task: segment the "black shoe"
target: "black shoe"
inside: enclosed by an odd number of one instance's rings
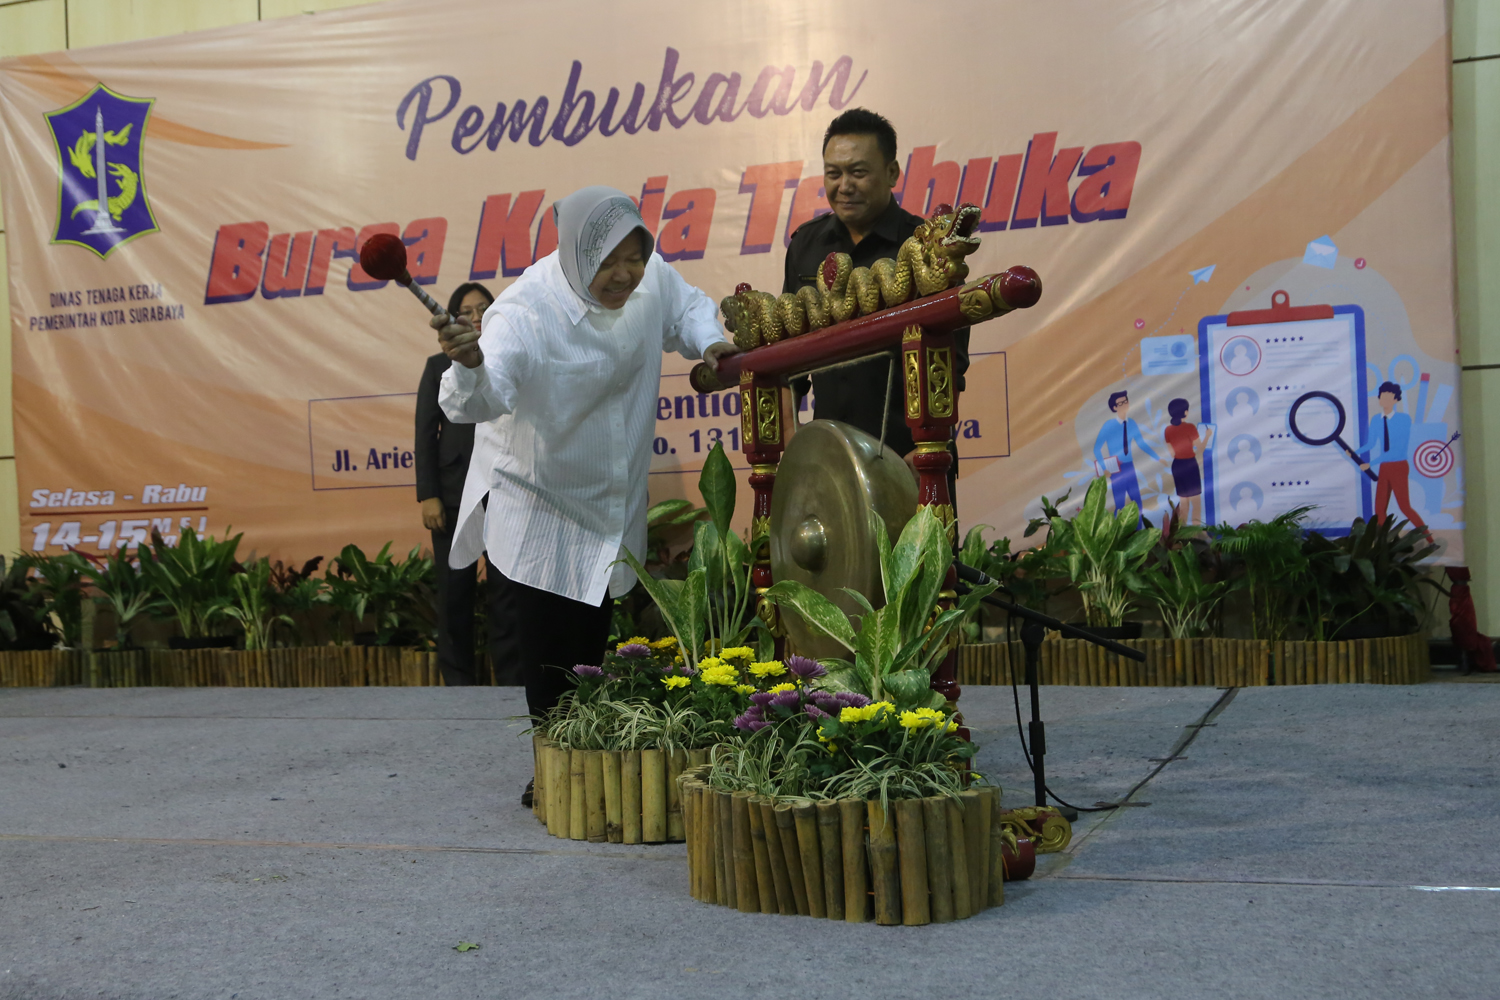
[[[529,808],[533,807],[534,795],[534,780],[529,780],[521,798],[521,804],[525,807]]]

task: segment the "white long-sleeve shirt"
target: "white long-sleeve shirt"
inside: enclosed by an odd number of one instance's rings
[[[624,548],[644,558],[649,473],[663,351],[672,350],[692,359],[723,338],[715,304],[653,252],[642,281],[619,311],[587,305],[567,284],[555,252],[529,267],[485,312],[479,340],[485,362],[474,370],[455,363],[443,377],[438,400],[451,421],[491,424],[476,444],[449,558],[454,568],[472,564],[483,549],[506,578],[592,605],[627,592],[636,580],[628,565],[613,566]],[[487,510],[479,504],[488,491]]]

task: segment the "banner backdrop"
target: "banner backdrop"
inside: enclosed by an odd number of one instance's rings
[[[143,42],[0,62],[17,453],[24,545],[43,551],[135,545],[154,527],[245,531],[248,549],[291,559],[333,553],[344,543],[425,542],[413,488],[413,392],[435,341],[412,297],[359,269],[357,249],[374,232],[401,235],[417,279],[439,298],[467,279],[499,289],[556,244],[549,204],[583,184],[611,184],[636,196],[666,258],[717,301],[742,281],[779,292],[786,241],[797,226],[824,210],[820,150],[825,125],[843,107],[869,106],[899,130],[903,207],[924,215],[943,202],[983,206],[983,247],[968,260],[975,275],[1025,262],[1045,278],[1041,304],[976,328],[959,432],[959,518],[1017,537],[1040,504],[1107,473],[1117,503],[1138,498],[1150,518],[1195,495],[1198,516],[1237,523],[1312,503],[1314,521],[1334,531],[1381,505],[1432,528],[1448,561],[1461,561],[1464,491],[1453,295],[1446,25],[1443,0],[1371,5],[1351,0],[1174,4],[1143,0],[939,3],[922,9],[890,2],[662,4],[630,11],[594,2],[403,1]],[[712,443],[738,447],[736,396],[692,394],[682,358],[668,358],[660,394],[652,498],[689,494]]]

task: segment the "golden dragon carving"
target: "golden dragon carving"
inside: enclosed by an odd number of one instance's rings
[[[744,351],[890,307],[962,284],[969,272],[964,258],[979,246],[979,238],[973,234],[982,213],[978,207],[966,203],[957,209],[942,204],[899,248],[896,259],[882,258],[868,268],[854,268],[848,254],[830,253],[819,269],[816,287],[806,286],[778,297],[742,284],[720,306],[735,343]]]

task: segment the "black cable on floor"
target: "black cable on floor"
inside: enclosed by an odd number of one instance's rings
[[[1151,780],[1169,763],[1178,758],[1182,750],[1186,749],[1205,725],[1224,709],[1237,692],[1237,688],[1231,687],[1223,694],[1198,722],[1187,727],[1188,731],[1148,775],[1131,788],[1118,802],[1094,807],[1078,807],[1064,800],[1044,784],[1046,794],[1062,806],[1082,812],[1100,812],[1118,809]],[[1018,685],[1013,665],[1011,670],[1013,698],[1018,735],[1029,770],[1035,775],[1035,768],[1026,738],[1019,701]],[[1007,614],[1006,634],[1008,639],[1012,631],[1011,615]]]

